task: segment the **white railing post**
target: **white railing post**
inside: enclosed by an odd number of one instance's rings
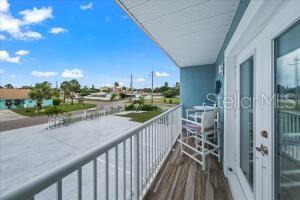
[[[139,132],[136,132],[134,136],[133,135],[134,139],[134,200],[139,200],[140,194],[140,189],[139,191],[140,185],[140,172],[139,159],[140,155],[139,142]]]

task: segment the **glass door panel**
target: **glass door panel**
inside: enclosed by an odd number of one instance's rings
[[[275,40],[275,75],[274,88],[276,96],[276,102],[274,110],[274,124],[275,146],[275,195],[274,193],[275,199],[286,200],[300,200],[300,23],[299,21],[277,38]]]
[[[240,65],[240,167],[246,179],[252,190],[253,190],[253,58],[251,57]]]

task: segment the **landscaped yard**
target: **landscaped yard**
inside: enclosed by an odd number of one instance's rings
[[[70,112],[79,110],[83,110],[96,107],[96,106],[97,105],[88,103],[82,104],[74,103],[73,105],[69,103],[64,103],[58,106],[58,107],[62,109],[65,112]],[[26,116],[31,116],[29,117],[45,115],[44,109],[43,109],[39,112],[37,112],[37,110],[33,108],[32,108],[25,110],[25,108],[18,108],[13,110],[11,110],[21,115]]]
[[[152,103],[157,104],[180,104],[180,98],[178,97],[174,97],[172,98],[154,98],[153,100],[154,102]],[[147,99],[146,98],[145,103],[151,103],[151,99]]]
[[[142,123],[147,121],[162,113],[164,111],[147,111],[149,112],[137,113],[130,113],[125,115],[121,115],[119,116],[131,118],[130,122],[131,121],[138,122]]]

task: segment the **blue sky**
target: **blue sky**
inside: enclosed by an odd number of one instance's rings
[[[117,81],[128,87],[131,72],[132,73],[135,87],[151,87],[149,75],[152,69],[157,75],[155,79],[155,86],[162,85],[166,80],[172,86],[179,78],[179,70],[175,65],[118,6],[113,0],[84,1],[58,0],[0,0],[0,67],[1,85],[10,83],[16,86],[30,85],[47,80],[54,84],[74,78],[78,79],[82,85],[94,85],[98,87],[109,84],[110,85]]]

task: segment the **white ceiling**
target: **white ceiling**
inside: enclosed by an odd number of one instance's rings
[[[121,6],[144,30],[169,56],[179,67],[190,66],[215,63],[216,60],[230,26],[240,0],[116,0]]]

